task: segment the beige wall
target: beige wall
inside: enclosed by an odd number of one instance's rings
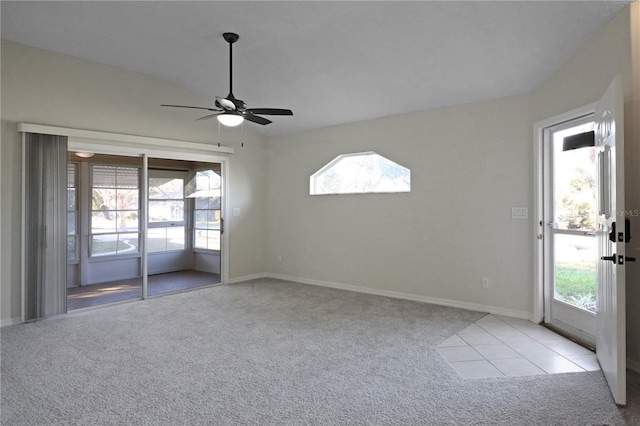
[[[194,122],[193,112],[159,107],[163,103],[207,105],[209,101],[201,99],[166,81],[108,66],[2,41],[1,84],[1,176],[2,182],[0,211],[3,219],[0,223],[2,238],[0,242],[1,316],[3,322],[20,317],[20,290],[21,156],[21,139],[15,128],[18,122],[24,122],[206,143],[218,143],[216,121]],[[231,208],[241,208],[241,216],[227,218],[227,228],[230,232],[230,279],[260,273],[265,269],[263,260],[264,246],[265,162],[263,138],[245,125],[245,148],[240,147],[239,132],[227,131],[223,133],[223,144],[236,147],[236,153],[230,156],[230,180],[232,197],[228,200]]]
[[[532,153],[528,95],[488,102],[453,107],[329,128],[268,140],[267,267],[270,273],[340,284],[489,306],[528,313],[532,306],[532,249],[530,220],[511,219],[511,206],[532,207]],[[411,169],[411,192],[398,194],[309,196],[309,177],[338,155],[371,150]],[[482,276],[490,277],[490,289],[482,289]]]
[[[640,3],[633,3],[627,7],[584,45],[556,72],[532,94],[532,102],[533,122],[538,121],[598,100],[616,75],[622,77],[625,103],[625,174],[626,210],[640,211],[640,132],[638,128],[640,121],[640,41]],[[636,370],[640,368],[640,313],[637,307],[640,306],[640,263],[627,263],[627,351],[630,363]],[[640,262],[640,216],[631,216],[633,238],[627,249],[629,256],[636,256]]]

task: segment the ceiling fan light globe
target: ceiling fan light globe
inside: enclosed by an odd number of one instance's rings
[[[82,158],[90,158],[94,156],[95,154],[91,152],[75,152],[75,155]]]
[[[234,127],[240,125],[244,120],[244,119],[241,115],[231,114],[221,114],[217,116],[218,121],[223,125],[230,127]]]

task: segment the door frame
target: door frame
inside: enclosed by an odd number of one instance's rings
[[[167,149],[161,149],[154,147],[145,147],[144,152],[140,152],[139,147],[132,148],[128,147],[124,151],[122,146],[110,144],[109,140],[86,140],[69,137],[68,144],[69,151],[88,151],[101,154],[139,156],[143,157],[142,180],[141,191],[148,194],[148,158],[158,158],[189,161],[196,161],[221,164],[222,178],[222,193],[225,200],[229,198],[229,164],[228,157],[183,151],[175,151]],[[229,264],[229,233],[226,228],[223,236],[221,235],[220,273],[221,284],[226,284],[228,280]],[[148,262],[146,249],[142,254],[143,299],[147,299],[147,270]],[[228,218],[229,214],[228,202],[222,202],[222,218]],[[147,226],[145,220],[140,231],[146,248]],[[142,206],[141,217],[146,217],[147,211],[147,200],[145,196]]]
[[[533,278],[534,289],[532,321],[536,323],[545,322],[545,294],[549,292],[549,288],[545,288],[545,269],[544,210],[545,206],[544,199],[544,191],[545,173],[549,172],[544,168],[545,137],[546,129],[567,122],[595,113],[596,102],[595,102],[534,123],[533,127],[534,165],[533,175],[534,189],[534,209],[533,234],[534,270]]]

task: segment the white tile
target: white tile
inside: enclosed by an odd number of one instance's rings
[[[545,372],[526,359],[520,358],[522,359],[504,359],[492,360],[491,363],[498,368],[501,372],[507,376],[518,376],[541,375],[546,374]]]
[[[601,369],[595,354],[590,355],[584,355],[566,356],[567,359],[583,368],[588,371],[597,371]]]
[[[541,326],[537,326],[536,328],[528,328],[522,329],[522,332],[532,338],[540,342],[549,341],[561,341],[566,340],[564,337],[556,333]]]
[[[506,325],[504,322],[489,314],[477,321],[475,323],[480,326],[495,326]]]
[[[593,352],[577,344],[566,339],[560,341],[556,341],[542,342],[545,346],[551,349],[559,354],[564,356],[583,355],[592,355]]]
[[[475,322],[476,324],[486,330],[505,330],[514,329],[513,326],[494,317],[494,316],[489,315]]]
[[[451,364],[456,371],[464,378],[469,379],[473,379],[491,377],[502,377],[505,375],[496,368],[492,364],[485,360],[477,360],[479,361],[474,361],[452,362]]]
[[[503,323],[499,324],[489,323],[484,323],[482,324],[478,324],[481,328],[491,333],[501,333],[520,332],[512,326]]]
[[[523,356],[528,359],[535,358],[549,357],[553,356],[557,356],[558,354],[540,343],[534,341],[527,343],[521,343],[509,344],[510,347]]]
[[[575,364],[569,360],[561,356],[550,357],[536,358],[530,359],[531,362],[546,372],[550,374],[554,374],[576,372],[584,372],[585,370],[579,366]]]
[[[460,337],[470,345],[481,345],[496,344],[500,344],[500,341],[490,334],[486,332],[478,333],[461,334]]]
[[[485,358],[489,360],[500,359],[519,358],[523,357],[518,353],[508,346],[504,344],[493,344],[491,345],[477,345],[472,347]]]
[[[536,341],[530,337],[518,331],[514,333],[507,333],[497,332],[493,334],[496,337],[502,342],[511,346],[517,344],[529,344],[536,343]]]
[[[511,329],[499,330],[491,331],[490,333],[497,338],[501,340],[505,343],[520,343],[533,342],[533,339],[522,332],[513,328]]]
[[[470,325],[461,331],[460,331],[457,333],[458,335],[472,333],[481,333],[486,331],[484,330],[477,325],[476,324],[472,324]]]
[[[534,326],[538,325],[530,321],[524,319],[514,318],[497,315],[495,315],[496,318],[504,322],[517,328],[524,327]]]
[[[450,362],[468,361],[479,360],[485,359],[476,351],[472,347],[468,346],[460,347],[449,347],[437,348],[437,350],[444,358]]]
[[[457,335],[454,334],[454,335],[450,337],[437,346],[438,347],[451,347],[464,346],[468,346],[468,344]]]

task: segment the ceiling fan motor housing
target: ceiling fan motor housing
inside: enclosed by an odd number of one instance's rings
[[[226,33],[223,33],[223,37],[227,42],[232,44],[236,42],[239,38],[239,35],[235,33],[228,32],[224,32]]]

